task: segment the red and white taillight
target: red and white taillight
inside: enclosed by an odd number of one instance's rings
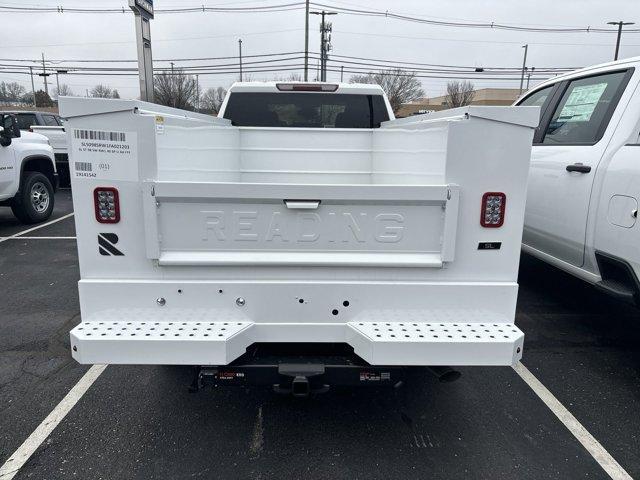
[[[118,223],[120,219],[119,197],[117,189],[110,187],[98,187],[94,189],[94,203],[96,220],[101,223]]]
[[[481,217],[480,223],[484,228],[497,228],[502,226],[504,222],[506,199],[506,195],[501,192],[487,192],[482,196]]]

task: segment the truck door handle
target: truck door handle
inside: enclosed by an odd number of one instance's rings
[[[566,171],[570,172],[589,173],[591,170],[591,166],[585,165],[581,163],[574,163],[576,164],[567,165],[566,167]]]
[[[284,203],[287,209],[302,209],[306,210],[313,209],[318,209],[320,202],[319,200],[286,200],[285,198]]]

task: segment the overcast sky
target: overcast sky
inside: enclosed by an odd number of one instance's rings
[[[435,64],[493,67],[518,67],[522,64],[523,44],[529,43],[528,65],[539,67],[579,67],[613,60],[615,33],[537,33],[433,26],[384,18],[341,14],[333,17],[333,54]],[[29,0],[25,2],[0,0],[0,5],[87,7],[126,7],[127,14],[20,13],[2,12],[2,58],[37,60],[43,52],[47,59],[69,60],[65,65],[78,65],[78,59],[136,59],[136,52],[133,17],[129,12],[125,0]],[[266,13],[158,13],[152,23],[153,59],[230,56],[238,54],[238,37],[243,39],[243,55],[304,50],[304,10]],[[376,9],[442,20],[480,21],[524,25],[606,27],[606,21],[634,21],[640,28],[640,2],[636,0],[449,0],[342,1],[326,0],[322,3],[352,8]],[[100,77],[65,75],[59,81],[68,84],[77,95],[99,82],[118,89],[122,97],[135,97],[139,94],[137,76]],[[290,3],[296,0],[228,1],[203,0],[197,1],[155,0],[155,8],[198,6],[246,6]],[[626,33],[622,39],[620,58],[640,55],[640,33]],[[201,88],[228,86],[236,79],[235,75],[200,75]],[[443,94],[447,79],[421,79],[427,96]],[[310,50],[319,51],[318,16],[310,16]],[[491,86],[518,87],[518,81],[479,80],[474,82],[477,88]],[[19,81],[30,90],[29,76],[0,72],[0,81]],[[328,81],[339,80],[339,73],[329,72]],[[269,74],[254,74],[253,79],[267,79]],[[36,89],[42,88],[42,78],[37,77]],[[166,62],[154,62],[155,66],[167,66]]]

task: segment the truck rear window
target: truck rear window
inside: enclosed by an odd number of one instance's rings
[[[382,95],[341,94],[310,92],[283,93],[269,92],[239,92],[230,94],[224,117],[231,120],[235,126],[277,127],[328,128],[378,128],[381,122],[389,120],[387,111]]]

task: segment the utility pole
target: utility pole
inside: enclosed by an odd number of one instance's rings
[[[633,22],[626,22],[620,21],[618,22],[607,22],[608,25],[617,25],[618,29],[616,45],[614,57],[614,61],[618,60],[619,50],[621,39],[622,30],[623,26],[632,25],[636,24]]]
[[[31,80],[32,88],[33,102],[34,108],[37,108],[36,98],[35,91],[35,87],[33,74],[33,70],[32,66],[29,66]]]
[[[199,111],[200,106],[200,102],[199,83],[199,75],[197,74],[195,75],[196,79],[196,111]]]
[[[525,73],[526,63],[528,48],[528,44],[522,46],[523,49],[524,47],[524,57],[521,76],[519,91],[521,96],[523,90],[523,86]]]
[[[50,74],[46,74],[46,68],[44,56],[44,53],[42,53],[42,60],[43,72],[38,76],[42,76],[44,80],[44,86],[45,92],[48,97],[48,87],[47,78]]]
[[[528,73],[527,74],[527,79],[526,88],[527,92],[529,90],[530,78],[534,71],[535,71],[535,67],[531,67],[531,70],[527,69]]]
[[[174,62],[170,62],[171,68],[171,74],[173,78],[174,72]]]
[[[240,82],[244,81],[243,80],[242,63],[242,40],[240,39],[238,40],[239,48],[239,66]]]
[[[305,50],[304,73],[304,82],[308,81],[308,54],[309,46],[308,48],[309,42],[309,0],[306,0],[305,5]]]
[[[344,66],[342,65],[341,64],[340,71],[340,81],[342,84],[343,80]]]
[[[330,33],[332,30],[332,23],[325,23],[325,16],[338,14],[335,12],[330,12],[323,10],[319,12],[315,11],[309,13],[316,15],[321,15],[321,23],[320,27],[321,41],[320,75],[320,81],[326,81],[326,76],[328,53],[331,49],[331,45],[330,43],[331,37]]]
[[[153,102],[154,98],[153,72],[151,43],[150,32],[150,20],[154,18],[153,0],[129,0],[129,5],[135,16],[136,36],[137,47],[140,90],[140,97],[142,101]]]

